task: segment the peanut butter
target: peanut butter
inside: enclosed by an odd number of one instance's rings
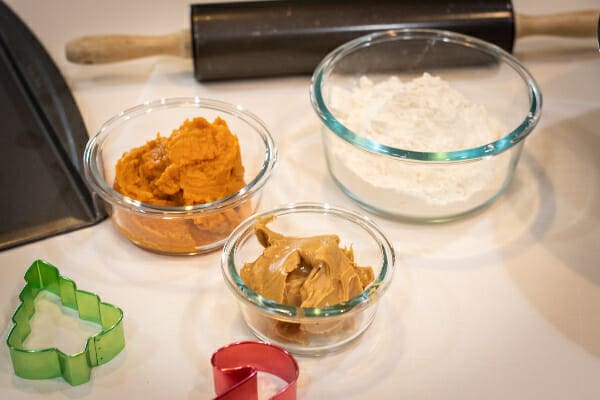
[[[340,238],[334,234],[305,237],[289,237],[270,230],[266,225],[275,218],[271,216],[257,219],[254,230],[259,242],[264,248],[263,253],[253,262],[245,263],[239,274],[249,288],[262,296],[282,304],[299,307],[321,307],[333,305],[347,301],[361,293],[374,279],[373,268],[357,266],[354,261],[354,254],[352,248],[340,247]],[[307,334],[313,333],[320,334],[347,328],[349,321],[306,324],[297,324],[278,321],[274,321],[274,333],[281,339],[303,343],[307,340]]]

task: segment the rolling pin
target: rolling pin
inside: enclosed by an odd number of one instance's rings
[[[395,0],[274,0],[268,1],[194,4],[190,6],[191,29],[163,36],[141,36],[123,35],[89,36],[69,41],[66,46],[66,57],[71,62],[85,64],[106,63],[156,55],[169,55],[193,58],[195,76],[198,81],[264,77],[310,73],[327,53],[343,43],[365,34],[390,29],[415,28],[444,29],[474,36],[493,43],[511,52],[515,39],[535,35],[549,35],[571,37],[593,37],[600,34],[600,9],[542,16],[531,16],[515,13],[510,0],[432,0],[407,2]]]

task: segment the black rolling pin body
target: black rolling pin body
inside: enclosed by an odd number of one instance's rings
[[[514,16],[511,2],[494,0],[429,0],[409,2],[394,0],[277,0],[230,3],[196,4],[191,6],[192,48],[196,78],[201,81],[236,78],[248,78],[310,73],[325,55],[338,46],[361,35],[389,29],[416,28],[444,29],[475,36],[493,43],[511,52],[514,41]]]

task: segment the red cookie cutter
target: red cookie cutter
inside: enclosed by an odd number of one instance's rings
[[[288,384],[282,389],[269,400],[296,400],[296,385],[299,374],[299,367],[293,356],[282,348],[267,343],[254,341],[243,341],[224,346],[215,352],[211,359],[213,370],[214,385],[217,396],[215,400],[258,400],[257,379],[257,371],[270,373],[284,379]]]

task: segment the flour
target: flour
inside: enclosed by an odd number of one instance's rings
[[[331,110],[346,127],[373,141],[406,150],[427,152],[453,151],[485,145],[502,137],[507,131],[496,119],[489,115],[484,106],[473,103],[443,80],[425,73],[421,77],[405,82],[395,77],[376,83],[365,77],[360,78],[357,87],[351,91],[338,87],[333,88],[331,94]],[[329,162],[337,179],[356,196],[368,203],[384,204],[388,197],[389,206],[398,207],[415,206],[424,202],[431,205],[440,206],[466,201],[477,196],[497,175],[489,165],[484,165],[486,160],[468,163],[427,165],[370,154],[339,139],[329,145]],[[385,193],[376,191],[385,188]]]

